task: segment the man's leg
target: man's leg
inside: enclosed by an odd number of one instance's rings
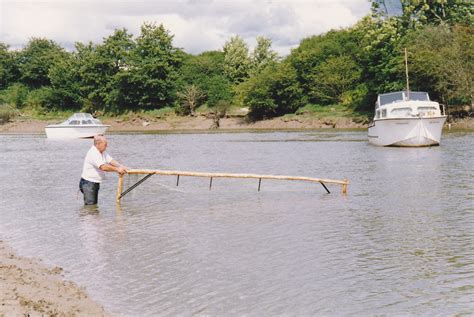
[[[87,205],[93,205],[97,204],[98,200],[98,192],[100,187],[100,183],[88,182],[90,181],[85,181],[82,186],[84,197],[84,204]]]

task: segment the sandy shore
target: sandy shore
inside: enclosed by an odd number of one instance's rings
[[[7,246],[4,242],[0,240],[0,316],[109,316],[100,305],[96,303],[88,297],[84,290],[80,288],[72,282],[66,281],[61,277],[62,269],[58,267],[52,268],[48,268],[41,264],[38,260],[27,258],[17,256],[12,249]]]
[[[104,124],[112,125],[107,132],[136,132],[159,131],[222,131],[245,130],[273,130],[312,129],[364,129],[368,128],[368,122],[357,119],[343,117],[339,118],[321,119],[303,116],[281,117],[249,123],[243,118],[236,117],[224,118],[220,120],[220,127],[217,129],[213,129],[213,120],[204,116],[190,117],[176,117],[174,116],[151,120],[147,118],[136,117],[131,120],[126,120],[110,118],[102,120]],[[27,120],[19,118],[0,126],[0,133],[44,133],[44,127],[49,124],[54,123],[58,123],[58,120],[49,121],[43,120]],[[452,129],[459,129],[474,130],[474,118],[466,118],[464,119],[458,119],[450,123]],[[448,130],[448,124],[444,127]]]

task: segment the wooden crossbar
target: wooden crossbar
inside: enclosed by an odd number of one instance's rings
[[[259,179],[259,190],[260,188],[261,179],[288,180],[313,182],[322,184],[329,194],[329,191],[325,185],[325,183],[342,185],[342,193],[347,193],[347,186],[349,183],[347,179],[341,180],[326,179],[298,176],[270,175],[250,174],[228,173],[220,173],[198,172],[184,171],[162,170],[133,169],[128,171],[128,174],[146,174],[151,175],[155,174],[159,175],[178,176],[177,185],[179,182],[179,177],[182,176],[198,177],[213,178],[228,178]],[[120,175],[118,185],[116,199],[118,204],[123,196],[122,194],[123,184],[123,175]]]

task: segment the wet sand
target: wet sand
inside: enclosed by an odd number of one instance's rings
[[[102,307],[91,299],[89,297],[85,291],[73,283],[65,280],[62,276],[62,269],[58,267],[48,268],[35,259],[20,257],[0,239],[0,316],[110,316]]]

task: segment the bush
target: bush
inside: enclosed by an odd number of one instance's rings
[[[2,103],[19,109],[24,106],[28,95],[28,88],[22,84],[16,83],[4,90],[0,92],[0,103]]]
[[[43,87],[41,88],[30,91],[26,98],[25,105],[33,109],[39,109],[43,108],[48,109],[55,109],[55,103],[54,98],[53,89],[49,87]]]
[[[7,122],[12,118],[14,114],[10,107],[9,106],[4,104],[5,105],[0,105],[0,124],[3,124]]]

